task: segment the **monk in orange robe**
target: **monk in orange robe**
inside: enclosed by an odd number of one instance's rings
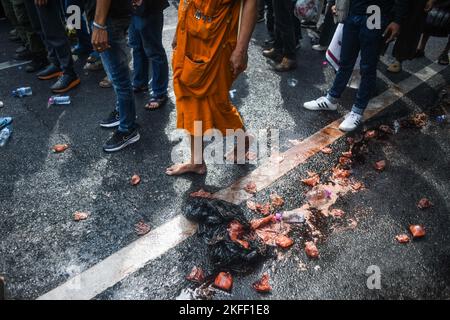
[[[235,130],[244,129],[243,121],[235,106],[230,103],[229,94],[233,81],[247,68],[248,48],[252,33],[255,26],[257,13],[257,0],[180,0],[178,24],[173,44],[173,76],[177,113],[177,128],[187,130],[191,136],[191,162],[182,164],[177,164],[167,169],[166,174],[171,175],[179,175],[190,172],[201,174],[206,174],[206,166],[203,160],[203,136],[208,130],[217,129],[225,136],[227,129]],[[201,121],[201,128],[194,126]],[[194,148],[200,144],[201,148]]]

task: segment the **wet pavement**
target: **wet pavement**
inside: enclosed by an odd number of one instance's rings
[[[83,72],[81,62],[76,62],[83,84],[71,93],[72,105],[47,107],[50,83],[39,81],[19,67],[0,69],[0,99],[4,104],[0,114],[14,117],[14,134],[8,145],[0,150],[0,232],[0,274],[6,278],[7,297],[13,299],[35,299],[62,284],[137,240],[134,225],[142,220],[155,229],[181,213],[191,192],[203,188],[211,192],[221,190],[254,170],[257,166],[212,166],[206,177],[188,176],[174,179],[164,176],[165,168],[171,164],[170,153],[177,142],[172,137],[176,116],[173,101],[157,113],[143,110],[146,95],[137,95],[138,121],[141,126],[141,142],[117,154],[107,155],[100,148],[111,132],[101,129],[97,123],[114,107],[114,95],[111,89],[100,89],[97,85],[104,74]],[[318,245],[321,255],[319,260],[310,261],[302,250],[304,239],[296,238],[294,247],[286,252],[276,252],[249,274],[236,276],[232,294],[216,293],[216,299],[343,299],[450,298],[450,233],[448,184],[450,143],[448,125],[438,124],[432,117],[426,127],[421,129],[406,128],[385,140],[372,143],[366,163],[354,167],[354,176],[365,184],[366,190],[344,196],[334,205],[346,211],[346,218],[359,221],[355,229],[327,234],[326,240]],[[323,55],[311,50],[307,32],[299,51],[299,70],[281,76],[271,71],[260,53],[265,31],[261,23],[255,32],[250,51],[249,70],[235,83],[236,95],[233,101],[239,108],[249,130],[279,129],[282,151],[293,147],[289,140],[303,140],[339,118],[348,110],[354,91],[348,90],[337,113],[318,114],[301,110],[301,104],[318,96],[328,87],[334,73],[323,63]],[[192,287],[184,278],[194,265],[209,269],[205,245],[194,235],[98,295],[96,299],[175,299],[185,289]],[[329,171],[346,148],[345,137],[333,143],[334,153],[329,156],[317,154],[257,194],[258,201],[266,201],[272,191],[284,196],[286,209],[297,208],[304,204],[306,187],[299,181],[307,176],[307,171],[322,172]],[[449,68],[440,72],[369,121],[365,127],[377,127],[421,110],[428,112],[436,104],[438,91],[450,80]],[[431,39],[427,58],[405,64],[406,71],[394,76],[386,74],[384,64],[380,64],[381,77],[377,81],[376,96],[426,67],[436,68],[433,62],[445,44],[445,39]],[[427,230],[427,238],[405,245],[395,242],[395,235],[407,233],[409,224],[423,224]],[[11,60],[16,45],[5,40],[8,27],[5,21],[0,21],[0,63]],[[268,295],[256,294],[250,286],[265,272],[269,272],[274,291]],[[381,290],[368,290],[366,270],[371,265],[380,266],[382,286]],[[165,48],[169,48],[176,21],[176,9],[172,6],[166,12]],[[10,90],[27,84],[33,88],[34,96],[21,99],[11,98]],[[423,197],[429,198],[435,205],[427,211],[419,211],[415,205]],[[86,221],[77,224],[71,219],[74,211],[86,211],[91,214]],[[71,145],[65,153],[55,155],[50,148],[59,142]],[[384,158],[389,164],[383,173],[374,172],[372,164]],[[129,184],[132,174],[139,174],[143,181],[136,188]],[[296,88],[288,85],[290,78],[298,81]],[[255,215],[245,209],[249,219]]]

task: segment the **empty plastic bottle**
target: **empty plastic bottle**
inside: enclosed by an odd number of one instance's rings
[[[13,119],[10,117],[0,117],[0,130],[9,125],[13,122]]]
[[[292,87],[293,88],[297,86],[298,82],[298,80],[294,78],[290,78],[292,79],[288,79],[288,83],[289,87]]]
[[[50,105],[67,105],[71,104],[71,100],[70,96],[53,96],[49,98],[48,103]]]
[[[32,95],[32,91],[31,87],[22,87],[12,91],[12,96],[21,98],[26,96],[30,96]]]
[[[0,131],[0,147],[4,147],[9,139],[12,133],[12,127],[10,126],[8,126],[4,128]]]
[[[305,222],[305,211],[302,209],[296,209],[296,210],[280,212],[275,215],[276,220],[280,222],[282,221],[287,223],[296,224],[301,224]]]
[[[399,122],[400,121],[395,120],[397,121],[394,121],[394,131],[396,135],[400,130],[401,126]]]
[[[437,117],[436,120],[438,123],[444,123],[446,121],[447,117],[446,115],[441,115]]]
[[[307,200],[311,206],[317,208],[321,207],[331,200],[331,192],[319,186],[316,186],[309,192],[306,195]]]

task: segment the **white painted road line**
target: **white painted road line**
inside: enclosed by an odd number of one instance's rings
[[[174,247],[196,233],[197,227],[180,215],[178,216],[122,249],[80,274],[74,277],[62,285],[42,296],[37,300],[86,300],[91,299],[146,265],[148,262],[158,258],[170,249]]]
[[[193,235],[196,231],[196,225],[186,220],[181,214],[156,229],[132,243],[85,271],[37,299],[42,300],[75,300],[79,299],[86,300],[93,298],[151,262]],[[262,165],[254,171],[229,187],[216,193],[215,197],[237,204],[252,197],[241,189],[250,181],[256,182],[259,192],[270,185],[296,167],[304,163],[312,156],[341,137],[346,134],[337,129],[342,119],[339,119],[287,151],[282,155],[283,161],[277,165],[277,170],[272,170],[274,163],[270,161]],[[374,98],[366,112],[366,120],[371,118],[403,97],[410,92],[442,71],[446,67],[436,66],[435,70],[427,66],[412,76]],[[302,110],[298,112],[307,112]]]
[[[32,61],[18,61],[12,60],[14,61],[9,61],[1,63],[0,64],[0,71],[3,70],[10,68],[19,66],[27,64],[31,62]]]

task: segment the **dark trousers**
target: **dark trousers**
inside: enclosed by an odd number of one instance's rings
[[[275,18],[275,39],[274,48],[282,53],[286,57],[293,60],[296,58],[296,37],[294,15],[294,3],[290,0],[273,0],[273,6]]]
[[[116,103],[116,109],[119,111],[120,123],[118,130],[122,132],[131,132],[136,126],[136,114],[134,97],[128,64],[129,60],[128,55],[129,50],[127,46],[126,37],[127,30],[130,24],[130,20],[128,19],[109,19],[107,23],[110,48],[100,54],[105,70],[109,78],[112,82],[115,93],[117,98]]]
[[[73,62],[70,43],[65,30],[63,13],[60,0],[53,0],[48,2],[46,6],[36,6],[42,29],[45,43],[47,47],[50,62],[61,68],[65,74],[75,74],[73,66]]]
[[[80,29],[76,29],[76,32],[78,40],[78,44],[81,50],[88,52],[92,52],[93,50],[91,42],[91,37],[87,22],[83,14],[85,10],[84,5],[85,0],[65,0],[64,5],[64,6],[67,12],[67,8],[73,5],[80,7],[82,15],[81,18],[81,27]]]
[[[32,32],[28,33],[30,38],[29,43],[30,50],[33,54],[34,58],[39,59],[43,59],[47,56],[47,51],[45,47],[43,35],[41,26],[39,18],[36,7],[33,0],[24,0],[24,4],[27,12],[30,25]]]
[[[129,45],[133,50],[133,62],[134,66],[133,79],[133,86],[138,88],[147,86],[149,82],[149,68],[151,62],[152,70],[152,95],[159,98],[167,94],[169,78],[169,69],[167,56],[162,41],[162,36],[164,21],[164,15],[162,11],[161,13],[150,14],[144,17],[138,16],[133,16],[129,30]]]
[[[268,32],[271,37],[274,37],[275,31],[275,22],[273,6],[273,1],[271,0],[264,0],[267,9],[266,16],[266,24]]]
[[[383,28],[371,30],[367,28],[367,16],[352,15],[348,17],[344,24],[340,64],[333,86],[328,94],[332,97],[336,99],[340,98],[346,87],[351,76],[360,51],[361,51],[361,62],[360,66],[361,80],[360,86],[357,93],[357,98],[352,110],[357,113],[362,115],[369,103],[372,91],[376,84],[377,66],[382,45],[383,33]],[[383,19],[383,25],[386,25],[386,19]]]
[[[327,8],[327,13],[326,11],[324,22],[320,36],[319,43],[321,46],[328,47],[330,44],[332,40],[337,27],[337,25],[334,21],[334,17],[331,8]]]

